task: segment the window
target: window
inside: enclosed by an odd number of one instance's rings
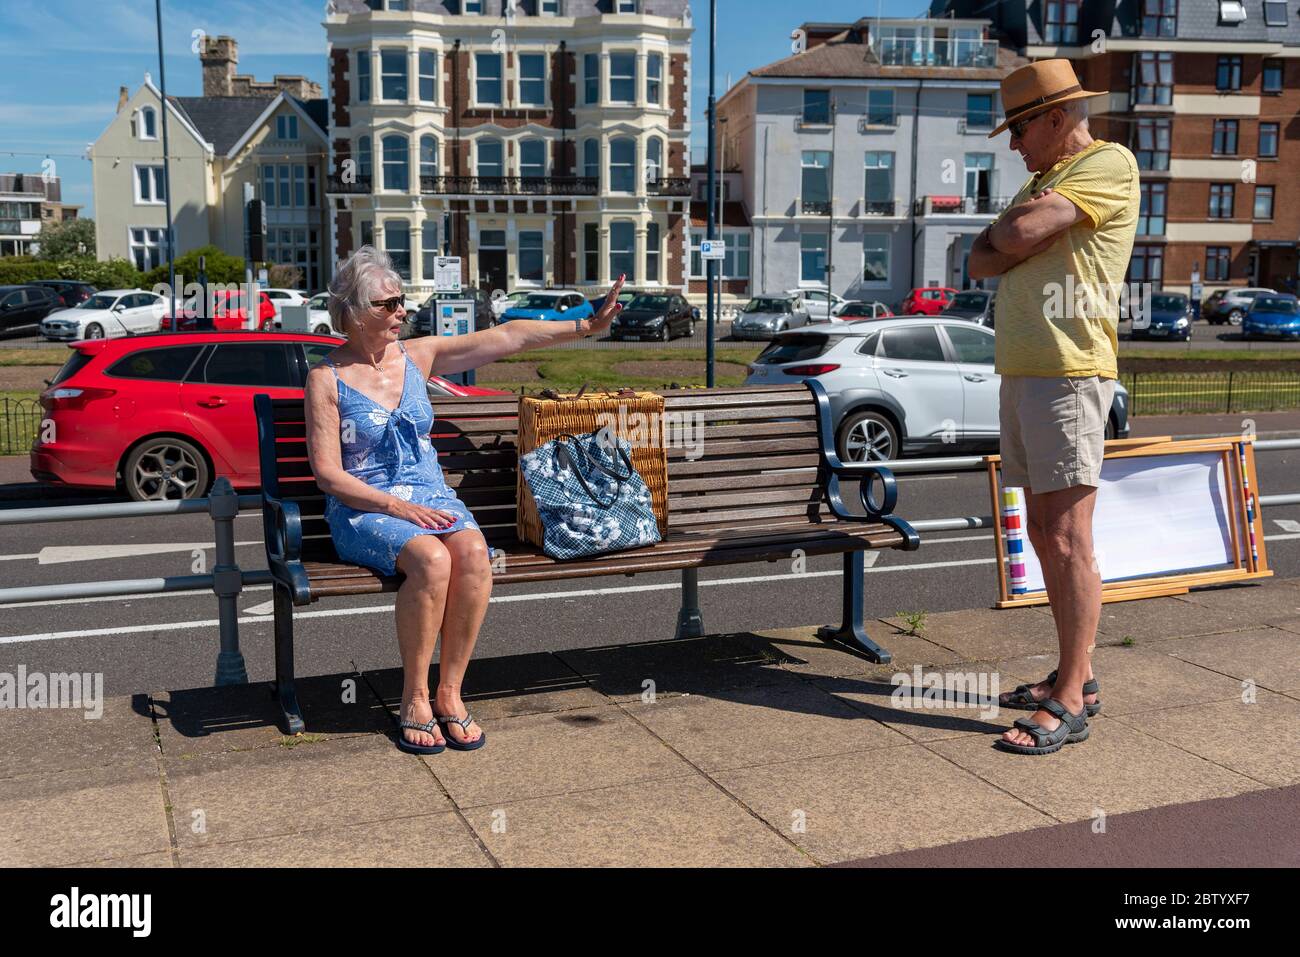
[[[403,280],[411,280],[411,239],[409,223],[403,220],[386,220],[384,224],[384,238],[385,250],[391,259],[394,269]]]
[[[630,221],[619,220],[612,223],[610,227],[609,269],[612,277],[625,275],[628,283],[636,282],[635,271],[635,225]]]
[[[477,53],[475,57],[477,74],[476,78],[475,93],[476,102],[480,104],[502,105],[502,59],[499,53]]]
[[[421,229],[422,275],[425,282],[430,282],[436,271],[436,260],[440,254],[438,238],[438,227],[436,219],[426,219],[423,223]]]
[[[296,164],[292,166],[293,180],[293,205],[297,208],[303,208],[307,206],[306,197],[305,165],[300,164]]]
[[[408,142],[405,136],[397,134],[389,134],[382,137],[383,188],[388,190],[409,191],[410,187],[409,174]]]
[[[1225,246],[1207,246],[1206,251],[1206,266],[1205,277],[1206,281],[1225,281],[1229,280],[1230,262],[1230,248]]]
[[[1212,153],[1216,155],[1233,155],[1237,154],[1238,120],[1216,120],[1214,124]]]
[[[519,54],[519,104],[527,106],[544,106],[546,102],[545,77],[546,73],[545,55],[539,53]]]
[[[1240,90],[1241,86],[1242,60],[1242,55],[1220,55],[1217,60],[1216,79],[1216,89],[1220,91]]]
[[[936,328],[932,326],[917,326],[908,328],[888,329],[883,331],[877,355],[899,360],[944,362],[945,358],[938,336]]]
[[[662,105],[662,82],[663,62],[662,53],[650,53],[647,57],[646,100],[648,105],[657,106]]]
[[[362,103],[371,101],[371,55],[368,49],[357,50],[357,101]]]
[[[295,266],[302,270],[303,284],[312,289],[320,288],[319,247],[318,229],[304,227],[286,228],[271,227],[267,233],[267,259],[273,263]]]
[[[1137,229],[1138,235],[1164,235],[1165,229],[1167,190],[1167,183],[1141,183],[1140,188],[1141,193],[1140,208]]]
[[[1135,245],[1132,252],[1129,267],[1129,282],[1149,282],[1156,286],[1161,284],[1163,276],[1163,247],[1156,245]]]
[[[609,191],[631,193],[636,190],[635,173],[635,164],[636,144],[632,138],[620,137],[610,141],[609,180]]]
[[[1247,16],[1243,0],[1218,0],[1218,24],[1235,25],[1245,21]]]
[[[1234,197],[1235,184],[1227,183],[1210,184],[1209,219],[1228,219],[1233,217]]]
[[[864,194],[865,212],[892,215],[894,203],[893,182],[893,152],[869,151],[865,155]]]
[[[868,91],[867,116],[867,124],[874,126],[895,126],[895,98],[893,89],[872,89]]]
[[[589,104],[595,104],[599,102],[600,78],[600,54],[588,53],[583,56],[584,88],[584,103]]]
[[[890,235],[883,233],[869,233],[864,235],[863,246],[864,261],[862,277],[864,282],[888,284],[890,275]]]
[[[646,249],[645,253],[646,269],[645,282],[652,283],[657,283],[661,281],[661,263],[660,228],[658,223],[651,221],[646,228]]]
[[[1052,44],[1072,45],[1078,43],[1080,0],[1049,0],[1045,5],[1043,19],[1043,38],[1045,43]]]
[[[282,140],[297,140],[299,135],[298,132],[298,116],[291,114],[284,114],[276,116],[276,138]]]
[[[374,246],[374,242],[373,223],[368,220],[362,220],[359,225],[360,242],[362,246]]]
[[[599,141],[593,138],[589,138],[584,141],[583,148],[583,176],[599,182],[600,168],[600,152]]]
[[[584,223],[583,228],[584,275],[584,280],[588,282],[597,282],[599,277],[599,225],[595,223]]]
[[[993,128],[993,95],[989,93],[968,93],[966,105],[966,128],[981,130]]]
[[[647,143],[646,166],[646,182],[652,184],[658,182],[663,166],[663,141],[657,137],[651,137]]]
[[[1177,0],[1141,0],[1141,35],[1147,37],[1176,37]]]
[[[635,14],[637,11],[637,5],[636,0],[616,0],[615,8],[615,12],[620,13]]]
[[[420,100],[426,102],[436,102],[437,78],[437,57],[435,51],[421,50],[418,54],[417,62],[418,84],[418,95]]]
[[[357,142],[357,174],[363,179],[370,179],[373,171],[372,160],[371,138],[367,135],[359,138]]]
[[[994,361],[994,337],[976,328],[950,325],[944,325],[945,330],[956,356],[957,362],[985,365],[992,365]]]
[[[129,257],[138,271],[144,272],[160,266],[164,260],[164,230],[160,228],[132,227],[129,231],[130,238],[129,247]]]
[[[1257,219],[1271,220],[1273,216],[1274,194],[1274,186],[1257,185],[1255,189],[1253,217]]]
[[[119,360],[105,371],[105,375],[124,378],[156,380],[178,382],[183,380],[197,357],[203,350],[204,346],[182,346],[135,351]]]
[[[808,283],[826,283],[826,263],[828,244],[828,235],[824,232],[806,232],[800,235],[800,254],[801,258],[800,281]]]
[[[481,178],[499,178],[505,176],[504,163],[504,149],[501,141],[492,139],[479,139],[477,143],[477,156],[476,175]]]
[[[439,143],[435,136],[426,134],[420,138],[419,174],[422,179],[436,177],[438,173],[438,165]],[[422,181],[422,189],[424,185]]]
[[[1265,59],[1262,66],[1262,93],[1281,93],[1283,89],[1283,61],[1275,59]]]
[[[1171,129],[1171,121],[1167,119],[1139,118],[1136,125],[1135,152],[1140,170],[1164,171],[1169,169]]]
[[[966,153],[964,160],[964,197],[977,201],[976,212],[986,212],[988,208],[980,209],[979,202],[987,203],[991,196],[991,181],[994,158],[992,154],[976,153]]]
[[[804,89],[803,97],[802,119],[805,124],[827,124],[831,123],[830,110],[830,91],[825,89]]]
[[[135,170],[135,204],[163,204],[166,198],[165,190],[164,167],[160,165],[136,165]]]
[[[531,231],[520,231],[518,235],[518,278],[522,282],[541,284],[543,280],[544,253],[543,248],[543,232]]]
[[[253,344],[222,344],[217,346],[206,361],[202,374],[202,381],[213,384],[253,386],[291,387],[296,384],[291,373],[288,352],[283,344],[273,343],[257,343]]]
[[[1264,0],[1264,14],[1266,26],[1275,26],[1286,27],[1288,22],[1287,11],[1287,2],[1276,0]]]
[[[463,5],[463,13],[468,14],[483,14],[483,0],[464,0]]]
[[[803,151],[801,157],[801,211],[806,214],[827,215],[830,211],[829,169],[832,154],[828,151]]]
[[[546,174],[546,144],[544,140],[536,138],[523,140],[520,144],[520,176],[527,178],[543,179]]]
[[[154,108],[146,106],[141,108],[138,115],[137,136],[143,140],[157,140],[157,114]]]
[[[1173,71],[1174,61],[1172,52],[1147,52],[1134,53],[1133,72],[1135,80],[1130,92],[1130,104],[1143,104],[1172,105],[1174,82]]]
[[[610,71],[610,101],[617,103],[635,103],[636,87],[636,54],[629,52],[611,53],[609,57]]]
[[[1260,157],[1278,157],[1279,123],[1269,122],[1271,123],[1259,123],[1259,140],[1258,153]]]
[[[554,16],[559,14],[559,0],[539,0],[539,7],[538,14],[544,16]]]

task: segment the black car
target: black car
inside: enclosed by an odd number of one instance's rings
[[[990,328],[994,328],[994,310],[995,294],[988,290],[970,289],[957,293],[940,315],[964,319]]]
[[[629,303],[641,293],[624,288],[620,293],[617,300],[626,309]],[[588,298],[593,310],[597,314],[603,307],[606,301],[608,294]]]
[[[58,299],[50,289],[36,285],[8,285],[0,287],[0,332],[14,332],[30,326],[34,330],[45,316],[53,310],[60,307]]]
[[[1161,290],[1152,294],[1148,305],[1144,303],[1147,312],[1146,316],[1138,315],[1138,320],[1133,321],[1130,334],[1132,339],[1146,338],[1150,339],[1159,338],[1182,340],[1190,340],[1192,333],[1193,307],[1188,296],[1180,293],[1172,293]]]
[[[473,299],[475,306],[475,332],[495,326],[497,322],[488,294],[477,287],[467,286],[460,293],[444,292],[434,293],[427,299],[416,313],[411,324],[411,336],[423,336],[432,334],[433,305],[438,301]]]
[[[57,308],[72,308],[87,300],[98,291],[96,287],[87,283],[69,280],[38,280],[29,284],[51,290],[55,294],[57,301]]]
[[[669,293],[640,293],[630,300],[613,320],[609,332],[611,339],[648,339],[667,341],[680,335],[694,337],[695,323],[699,316],[698,309],[693,307],[680,295]]]

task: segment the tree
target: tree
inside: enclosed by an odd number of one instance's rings
[[[94,220],[77,218],[45,225],[38,236],[39,246],[38,258],[42,260],[65,260],[83,258],[96,259],[95,229]]]
[[[242,257],[228,255],[214,245],[206,245],[177,257],[175,267],[178,285],[183,290],[184,284],[198,281],[199,269],[199,257],[204,255],[206,263],[206,276],[209,283],[238,283],[244,281],[244,261]],[[145,289],[157,284],[167,284],[169,272],[168,265],[164,263],[144,275]]]

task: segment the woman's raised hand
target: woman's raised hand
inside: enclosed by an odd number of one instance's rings
[[[457,516],[448,512],[431,508],[409,501],[393,497],[389,505],[387,513],[391,516],[409,521],[421,527],[439,529],[447,527],[456,522]]]
[[[596,312],[590,321],[590,334],[602,333],[608,330],[613,319],[622,309],[622,305],[618,301],[618,297],[625,280],[625,275],[620,275],[611,288],[600,310]]]

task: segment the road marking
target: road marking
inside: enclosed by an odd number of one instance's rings
[[[210,550],[215,548],[215,543],[138,543],[134,544],[116,544],[69,546],[47,546],[38,553],[38,565],[122,558],[173,552],[191,552],[195,550]],[[233,543],[236,547],[265,544],[262,540]]]
[[[1287,532],[1300,532],[1300,521],[1289,519],[1274,519],[1275,524]]]

